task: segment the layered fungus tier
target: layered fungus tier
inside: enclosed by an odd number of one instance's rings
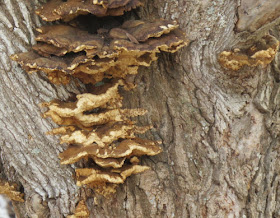
[[[183,31],[177,30],[178,26],[176,23],[163,20],[157,20],[153,22],[138,20],[129,20],[118,26],[114,27],[97,29],[95,34],[67,24],[58,24],[50,26],[45,26],[37,29],[38,34],[36,38],[38,44],[34,45],[32,51],[13,55],[12,59],[16,61],[28,72],[44,71],[54,84],[66,84],[70,81],[70,77],[74,77],[79,78],[82,82],[95,84],[101,81],[105,78],[121,78],[125,79],[127,75],[137,74],[139,66],[150,66],[153,61],[157,60],[157,54],[162,51],[174,53],[179,49],[187,44]]]
[[[128,176],[148,170],[149,167],[140,165],[139,157],[146,155],[152,156],[161,153],[161,149],[158,142],[146,139],[140,139],[137,135],[142,134],[149,130],[152,126],[138,126],[130,118],[144,115],[147,111],[143,109],[122,109],[122,98],[118,91],[119,86],[123,84],[122,79],[102,86],[92,93],[88,93],[77,95],[77,100],[74,102],[64,102],[57,100],[41,104],[48,109],[44,114],[45,117],[50,117],[53,121],[61,126],[47,133],[50,134],[61,135],[60,142],[70,144],[70,146],[63,152],[59,156],[61,160],[61,164],[73,164],[83,159],[87,161],[87,168],[76,168],[77,186],[86,185],[95,189],[95,191],[105,196],[109,196],[110,194],[115,192],[116,185],[123,183]]]
[[[189,43],[183,31],[179,30],[177,22],[160,19],[152,21],[138,20],[129,14],[131,10],[144,5],[140,0],[51,0],[35,11],[44,21],[53,22],[49,25],[38,28],[36,38],[37,43],[27,52],[12,55],[11,58],[19,63],[25,71],[29,73],[43,71],[52,83],[65,85],[72,79],[78,79],[82,82],[90,85],[91,92],[77,95],[75,101],[67,102],[55,100],[41,104],[48,110],[43,115],[60,126],[47,133],[54,135],[60,135],[60,143],[70,144],[59,156],[62,164],[75,164],[80,161],[84,167],[75,167],[77,185],[93,188],[95,192],[107,197],[116,191],[116,187],[121,184],[132,174],[137,174],[149,169],[149,167],[141,165],[141,156],[153,156],[159,154],[162,150],[159,142],[139,137],[151,128],[151,126],[138,126],[135,121],[138,116],[143,116],[147,111],[141,108],[129,109],[121,107],[123,98],[119,93],[119,88],[123,87],[128,90],[136,86],[128,82],[127,77],[137,73],[140,66],[150,66],[153,61],[157,60],[157,54],[161,52],[168,52],[173,53]],[[84,211],[85,202],[81,201],[76,212]]]

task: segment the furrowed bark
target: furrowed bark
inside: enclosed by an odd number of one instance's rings
[[[146,136],[163,142],[163,152],[159,156],[143,158],[145,164],[151,166],[152,170],[129,178],[118,190],[114,198],[106,199],[97,195],[87,201],[92,217],[275,217],[279,216],[279,149],[279,54],[275,59],[274,63],[265,67],[245,67],[234,73],[221,67],[217,61],[219,53],[226,50],[249,47],[268,32],[269,28],[274,27],[270,33],[279,38],[278,19],[266,22],[261,28],[252,32],[235,32],[240,1],[193,1],[154,0],[146,2],[144,7],[137,12],[141,18],[151,19],[161,17],[170,20],[177,20],[192,42],[189,46],[174,54],[161,54],[159,60],[149,68],[143,68],[134,80],[137,87],[132,93],[125,93],[126,107],[140,107],[149,110],[148,115],[140,119],[140,124],[152,124],[155,128]],[[0,9],[1,16],[0,43],[1,54],[0,81],[2,103],[0,107],[1,123],[1,160],[5,176],[11,181],[16,181],[24,187],[26,204],[16,203],[21,218],[36,214],[40,217],[61,217],[73,212],[80,193],[72,176],[74,171],[72,166],[61,166],[57,154],[64,149],[56,137],[44,135],[55,125],[50,121],[41,118],[42,109],[37,104],[56,98],[65,99],[84,90],[82,85],[78,87],[73,83],[68,86],[59,86],[51,85],[43,74],[26,74],[14,63],[9,60],[9,55],[27,49],[34,41],[34,28],[42,24],[32,10],[42,2],[35,2],[9,0]]]
[[[24,187],[25,199],[26,199],[25,206],[20,203],[16,203],[19,207],[20,217],[27,217],[37,213],[36,208],[36,204],[41,204],[41,201],[45,201],[45,207],[47,207],[52,217],[59,217],[63,214],[65,215],[74,210],[77,199],[77,189],[73,176],[73,170],[71,167],[61,166],[58,157],[58,153],[62,151],[62,146],[59,145],[57,138],[51,136],[47,136],[45,132],[51,129],[55,124],[41,117],[42,110],[39,106],[40,103],[56,98],[66,99],[75,93],[79,93],[82,88],[78,89],[75,85],[72,84],[66,87],[52,85],[43,74],[36,74],[28,75],[15,63],[10,60],[9,56],[15,53],[29,49],[31,44],[35,44],[34,35],[34,29],[41,25],[41,21],[34,13],[35,6],[37,6],[42,2],[34,1],[18,1],[13,0],[2,2],[0,11],[1,15],[1,37],[0,41],[1,57],[0,66],[1,76],[0,84],[1,90],[1,102],[0,111],[1,123],[0,127],[1,131],[1,160],[3,164],[3,170],[6,176],[9,181],[16,181]]]

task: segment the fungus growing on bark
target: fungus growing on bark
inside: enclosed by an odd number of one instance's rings
[[[140,173],[150,168],[146,166],[135,165],[134,165],[124,168],[119,168],[116,172],[113,170],[107,170],[105,171],[92,168],[86,168],[76,169],[77,180],[77,184],[78,186],[97,183],[105,183],[120,184],[124,183],[125,179],[129,176],[134,173]]]
[[[75,210],[74,215],[68,215],[67,218],[80,218],[85,217],[83,218],[89,217],[90,213],[86,204],[85,200],[81,200],[78,204]]]
[[[94,141],[99,147],[104,147],[110,144],[114,141],[120,138],[136,138],[135,134],[142,134],[151,128],[150,126],[142,127],[137,126],[131,122],[118,122],[116,123],[110,122],[105,124],[90,131],[88,130],[76,130],[76,127],[72,126],[62,127],[49,132],[51,134],[58,134],[63,135],[60,140],[61,143],[76,144],[82,144],[86,146],[91,145]]]
[[[156,53],[164,51],[173,53],[188,43],[183,33],[177,29],[178,25],[176,23],[163,20],[158,20],[154,22],[146,22],[138,20],[136,21],[128,21],[116,28],[109,29],[106,34],[91,34],[87,32],[68,25],[56,25],[43,27],[36,29],[40,33],[35,39],[40,42],[32,48],[35,50],[11,56],[11,58],[19,63],[28,72],[42,71],[46,73],[51,81],[57,84],[60,82],[64,85],[69,80],[69,76],[76,77],[87,83],[96,83],[101,81],[105,78],[125,78],[127,75],[136,74],[139,66],[148,66],[157,59]]]
[[[5,182],[1,181],[0,184],[0,194],[4,194],[9,198],[14,201],[24,202],[23,195],[24,197],[24,194],[19,192],[18,190],[17,192],[17,185],[15,184],[10,184],[7,182]]]
[[[96,34],[91,34],[86,31],[81,30],[77,28],[67,25],[60,24],[58,25],[50,26],[46,26],[36,29],[40,34],[36,37],[36,41],[41,42],[45,42],[46,44],[42,43],[32,48],[35,50],[41,49],[41,52],[45,55],[51,55],[62,56],[70,52],[74,52],[76,53],[81,51],[85,51],[88,57],[94,55],[95,51],[100,51],[104,43],[104,39],[100,35]],[[55,48],[57,49],[50,49]]]
[[[80,145],[78,144],[74,146],[70,147],[65,151],[59,155],[62,164],[71,164],[76,162],[83,158],[95,158],[95,157],[104,159],[111,158],[128,158],[134,156],[139,156],[146,155],[153,156],[158,154],[162,151],[158,143],[154,141],[141,139],[136,137],[135,139],[131,139],[123,140],[122,142],[113,144],[108,147],[104,148],[100,147],[96,144],[92,144],[87,146]]]
[[[126,166],[121,168],[108,170],[105,171],[92,168],[88,168],[76,169],[77,183],[78,186],[87,185],[93,188],[99,193],[106,197],[116,192],[116,186],[118,184],[123,184],[127,177],[128,177],[133,174],[138,174],[150,169],[148,166],[134,165],[129,165],[131,166]]]
[[[129,117],[134,117],[145,114],[147,110],[141,109],[121,109],[120,106],[122,105],[121,100],[122,99],[118,93],[117,89],[121,81],[119,81],[112,86],[106,89],[104,93],[92,94],[88,93],[77,95],[77,102],[70,102],[66,103],[61,101],[55,100],[48,103],[43,103],[43,106],[48,107],[48,111],[44,113],[44,117],[51,117],[54,122],[60,125],[64,125],[69,126],[73,125],[78,127],[83,130],[92,130],[93,126],[106,124],[110,122],[124,122],[129,120]],[[116,101],[119,100],[120,102]]]
[[[98,17],[111,16],[119,16],[124,14],[124,12],[129,11],[144,4],[139,0],[111,0],[105,1],[83,0],[70,0],[66,1],[62,0],[51,0],[40,8],[36,10],[36,14],[38,14],[43,20],[48,21],[54,21],[62,19],[64,21],[69,21],[73,19],[79,15],[92,14]]]
[[[61,135],[60,142],[69,144],[68,148],[59,155],[62,164],[72,164],[83,159],[86,168],[76,169],[77,185],[86,185],[102,195],[107,196],[115,192],[117,185],[123,183],[129,175],[140,173],[150,168],[140,165],[140,156],[147,155],[152,156],[158,154],[162,151],[158,142],[139,138],[138,134],[143,134],[152,126],[138,126],[130,118],[144,115],[147,111],[143,109],[128,109],[122,108],[122,98],[118,91],[119,86],[123,86],[127,90],[133,88],[135,84],[130,84],[128,75],[137,74],[139,66],[148,66],[157,59],[157,53],[163,51],[173,53],[189,43],[182,31],[178,30],[178,26],[174,21],[158,20],[151,22],[138,20],[104,23],[98,21],[92,26],[82,23],[79,15],[92,14],[96,17],[117,16],[122,15],[127,11],[142,5],[140,0],[51,0],[35,12],[45,21],[54,21],[61,20],[65,22],[72,21],[67,24],[58,24],[37,28],[37,44],[33,46],[33,51],[12,55],[11,58],[19,63],[23,69],[30,73],[40,71],[45,72],[52,83],[59,84],[67,84],[72,76],[78,78],[83,82],[95,84],[108,78],[111,83],[93,88],[91,93],[78,94],[75,102],[65,102],[57,100],[42,104],[48,110],[44,113],[44,117],[50,117],[59,127],[47,133],[55,135]],[[87,216],[88,212],[80,213],[86,205],[81,201],[72,217]],[[84,17],[94,17],[89,15]]]
[[[152,156],[158,154],[162,151],[158,142],[138,138],[135,134],[143,134],[152,127],[148,126],[140,127],[128,118],[141,115],[147,112],[142,109],[122,109],[122,97],[119,95],[118,88],[124,82],[120,80],[111,84],[107,84],[100,87],[96,93],[92,94],[82,94],[77,96],[77,101],[68,103],[60,101],[53,101],[49,103],[45,103],[42,105],[49,108],[43,116],[50,117],[58,124],[63,126],[52,130],[48,134],[61,134],[61,143],[67,143],[72,145],[59,155],[62,164],[72,164],[82,159],[94,161],[94,167],[85,171],[82,169],[76,169],[78,185],[85,185],[90,184],[90,187],[97,187],[99,193],[103,193],[107,196],[115,191],[116,186],[111,185],[123,183],[127,176],[148,169],[148,167],[140,166],[135,158],[145,155]],[[92,172],[85,181],[81,179],[85,176],[84,172]],[[129,159],[134,158],[130,163],[125,161]]]
[[[258,42],[253,46],[248,49],[244,50],[236,49],[233,51],[223,51],[219,56],[219,63],[220,63],[222,67],[232,70],[236,71],[238,70],[245,65],[252,67],[254,67],[260,65],[264,66],[267,65],[272,62],[276,54],[279,47],[279,41],[274,37],[270,35],[266,35]]]

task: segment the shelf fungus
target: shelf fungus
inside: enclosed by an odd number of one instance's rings
[[[67,218],[88,218],[90,215],[90,213],[85,201],[86,200],[80,200],[78,204],[73,215],[68,215]]]
[[[140,20],[125,21],[121,26],[115,27],[107,30],[101,34],[91,34],[86,31],[68,25],[62,24],[42,27],[37,29],[39,33],[36,38],[39,43],[33,46],[33,51],[12,55],[11,58],[16,61],[28,72],[42,71],[46,73],[49,79],[56,84],[69,82],[69,76],[78,78],[85,83],[96,83],[101,81],[105,78],[124,78],[128,75],[137,74],[139,66],[148,66],[157,59],[156,53],[163,51],[173,53],[182,47],[187,45],[188,41],[183,32],[177,29],[178,25],[174,22],[163,20],[159,20],[152,22],[147,22]]]
[[[119,16],[124,14],[124,12],[129,11],[136,8],[136,7],[143,6],[143,3],[139,0],[110,0],[106,1],[106,0],[102,1],[88,0],[51,0],[40,8],[36,10],[36,14],[38,14],[43,20],[48,21],[55,21],[61,19],[66,22],[71,20],[80,15],[92,14],[98,17],[113,16]]]
[[[92,168],[88,168],[76,169],[77,183],[78,186],[87,185],[92,188],[97,192],[102,195],[106,197],[110,196],[111,194],[116,192],[116,188],[118,184],[123,184],[127,177],[128,177],[134,174],[138,174],[143,172],[149,169],[150,168],[146,166],[136,165],[129,165],[131,166],[127,166],[116,169],[106,170],[101,170]]]
[[[71,145],[63,152],[59,156],[61,160],[61,164],[73,164],[83,159],[88,161],[91,168],[80,169],[76,169],[77,183],[78,186],[85,185],[96,188],[96,192],[100,193],[105,196],[115,192],[116,186],[114,184],[122,184],[128,176],[145,171],[150,167],[139,165],[138,157],[145,155],[153,156],[158,154],[162,151],[158,142],[140,138],[136,135],[145,133],[152,126],[138,126],[129,118],[145,114],[147,110],[139,109],[122,109],[122,98],[118,91],[118,87],[124,84],[122,79],[111,84],[106,84],[100,87],[94,93],[90,94],[89,93],[78,95],[76,102],[71,102],[53,101],[42,105],[48,108],[44,115],[46,117],[51,117],[54,122],[62,126],[52,130],[48,134],[61,135],[60,143],[69,143]]]
[[[100,158],[104,159],[111,158],[122,158],[121,159],[128,157],[140,156],[145,155],[153,156],[158,154],[162,151],[158,145],[158,143],[150,140],[146,140],[138,138],[130,139],[124,140],[120,142],[111,144],[105,148],[100,147],[96,144],[92,144],[87,146],[81,145],[76,145],[71,147],[67,150],[60,154],[61,162],[63,164],[71,164],[76,162],[83,158],[89,158],[87,157],[96,158]],[[102,166],[101,164],[97,164]]]
[[[23,195],[24,197],[24,194],[19,192],[18,190],[17,192],[17,185],[15,184],[10,184],[7,182],[5,182],[1,181],[0,184],[0,194],[4,194],[9,198],[14,201],[24,202]]]
[[[274,37],[270,35],[266,35],[259,41],[253,46],[245,50],[236,49],[233,51],[223,51],[219,56],[218,60],[222,67],[235,71],[237,71],[246,65],[252,67],[258,66],[260,65],[265,66],[271,63],[273,60],[278,50],[279,46],[279,41]]]
[[[150,66],[153,61],[157,60],[157,54],[163,51],[173,53],[189,43],[183,31],[179,30],[176,22],[159,19],[152,22],[141,20],[132,20],[124,21],[124,18],[112,18],[112,16],[119,16],[135,8],[143,5],[142,0],[51,0],[35,11],[43,20],[48,21],[62,21],[59,25],[57,22],[52,25],[38,28],[36,38],[37,44],[32,46],[32,50],[22,53],[12,55],[11,58],[19,63],[26,72],[31,73],[41,71],[47,74],[50,81],[55,84],[67,84],[73,78],[78,78],[81,82],[92,85],[87,86],[93,92],[76,95],[76,101],[68,102],[55,100],[41,104],[48,109],[44,114],[45,118],[50,118],[60,126],[47,133],[54,135],[60,135],[60,142],[69,144],[68,148],[59,155],[62,164],[72,164],[82,160],[85,168],[76,169],[77,185],[93,188],[96,192],[106,197],[115,192],[118,185],[123,183],[129,175],[145,172],[149,167],[140,165],[140,157],[145,155],[152,156],[159,154],[162,150],[159,142],[141,138],[138,136],[149,130],[152,126],[138,126],[133,118],[143,115],[148,111],[140,108],[128,109],[122,107],[123,98],[119,93],[119,87],[123,86],[126,90],[136,87],[130,81],[129,75],[137,74],[139,66]],[[78,208],[86,206],[84,201],[78,205],[77,210],[72,217],[83,217],[82,213],[78,212]],[[99,87],[98,82],[105,84]]]
[[[97,125],[104,125],[111,122],[122,122],[129,121],[129,117],[135,117],[140,115],[144,115],[147,111],[143,109],[123,109],[119,107],[123,104],[121,102],[117,102],[117,100],[121,101],[122,99],[119,94],[117,90],[118,85],[122,82],[117,82],[111,87],[100,87],[99,86],[100,90],[98,94],[92,94],[88,93],[77,95],[77,102],[68,102],[68,103],[56,100],[52,101],[48,103],[43,103],[42,105],[47,107],[50,109],[44,113],[44,117],[51,117],[54,122],[60,125],[70,126],[73,125],[78,127],[83,130],[91,130]]]

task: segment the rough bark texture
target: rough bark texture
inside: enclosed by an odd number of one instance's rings
[[[118,190],[117,194],[111,199],[105,199],[97,195],[87,201],[93,217],[276,217],[280,217],[279,172],[279,103],[280,99],[279,78],[279,56],[271,66],[252,68],[246,67],[234,74],[221,68],[217,61],[217,55],[224,50],[238,47],[243,48],[252,45],[267,32],[269,27],[276,27],[270,32],[279,38],[278,19],[262,23],[262,27],[254,32],[235,32],[235,25],[238,20],[238,9],[242,1],[222,0],[209,1],[183,0],[151,0],[138,12],[139,16],[148,19],[159,17],[171,20],[177,20],[192,42],[190,46],[173,55],[164,54],[148,69],[144,67],[135,79],[137,87],[132,93],[125,93],[126,104],[131,107],[142,107],[149,111],[148,116],[139,120],[144,124],[151,124],[156,128],[146,136],[162,140],[164,152],[156,157],[144,158],[143,162],[153,169],[130,178]],[[43,74],[28,75],[9,59],[9,55],[27,49],[34,41],[33,28],[41,25],[33,10],[41,1],[5,0],[0,2],[0,49],[1,53],[0,64],[0,93],[2,101],[0,106],[1,132],[1,170],[8,180],[18,182],[23,186],[25,195],[25,204],[16,203],[16,208],[21,217],[62,217],[73,212],[80,194],[73,178],[74,166],[63,166],[59,164],[58,153],[63,150],[56,137],[44,135],[55,125],[49,120],[41,119],[42,110],[37,104],[56,98],[65,99],[84,90],[83,85],[55,86],[50,84]],[[252,15],[257,17],[262,13]]]

